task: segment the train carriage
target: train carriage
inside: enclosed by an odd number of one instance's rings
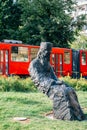
[[[83,77],[87,78],[87,50],[81,50],[80,49],[79,54],[80,68],[80,75]]]
[[[20,41],[16,42],[18,41],[14,42],[14,44],[9,42],[10,43],[2,42],[0,44],[0,75],[15,75],[24,76],[22,75],[26,76],[29,75],[28,68],[30,62],[36,55],[39,48],[38,46],[25,45],[20,43],[21,44],[18,44],[19,42]]]
[[[72,73],[72,50],[71,49],[63,48],[53,48],[52,51],[50,61],[52,66],[53,66],[55,73],[57,76],[57,77],[70,75],[71,77]]]
[[[28,68],[31,61],[32,60],[35,58],[39,49],[39,46],[30,45],[22,44],[22,42],[21,41],[11,40],[5,40],[4,42],[0,42],[0,75],[14,75],[25,76],[29,76]],[[70,76],[74,78],[79,78],[81,76],[86,78],[87,76],[87,51],[85,50],[76,50],[64,48],[60,48],[54,47],[53,46],[50,58],[50,63],[52,66],[57,77],[64,76]]]

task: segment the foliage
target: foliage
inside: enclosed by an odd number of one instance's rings
[[[14,0],[0,0],[0,41],[4,39],[16,39],[21,40],[25,43],[37,45],[39,45],[41,41],[45,41],[52,42],[53,44],[53,46],[64,47],[70,47],[70,44],[74,39],[75,34],[81,29],[84,23],[85,22],[82,22],[85,17],[84,16],[80,16],[75,20],[74,21],[72,17],[71,19],[71,14],[74,9],[75,0],[32,0],[15,0],[15,2],[12,1]]]
[[[21,9],[21,5],[17,3],[14,3],[13,0],[0,0],[0,40],[7,39],[17,39],[19,34],[19,27],[21,24],[21,16],[22,12]]]
[[[0,130],[36,130],[73,130],[86,130],[87,128],[87,120],[81,121],[63,121],[54,119],[54,120],[45,116],[45,115],[51,111],[52,111],[52,102],[48,97],[41,93],[37,92],[29,93],[11,92],[0,92]],[[87,116],[87,92],[83,92],[79,91],[81,92],[77,92],[78,98],[81,106],[86,116]],[[25,117],[29,119],[29,122],[24,121],[13,121],[14,117]]]
[[[87,91],[87,79],[81,77],[80,79],[72,79],[71,77],[67,76],[66,77],[62,77],[61,80],[63,80],[72,87],[76,90]]]
[[[71,11],[73,10],[73,6],[74,2],[71,0],[43,0],[25,0],[19,0],[19,1],[22,5],[23,12],[22,16],[23,26],[21,28],[22,35],[21,36],[23,40],[26,43],[33,44],[35,45],[36,43],[38,46],[41,41],[48,41],[53,43],[55,47],[56,46],[63,47],[68,47],[69,45],[68,43],[74,40],[74,31],[72,26],[74,25],[71,18]],[[66,13],[67,12],[69,13]]]
[[[30,79],[31,78],[22,79],[17,76],[11,77],[6,77],[0,76],[0,91],[19,91],[23,92],[36,91],[36,89],[34,85]]]
[[[30,78],[28,78],[24,79],[17,76],[10,77],[6,77],[0,76],[0,91],[15,91],[19,92],[17,91],[22,92],[29,92],[33,91],[33,92],[37,90]],[[66,83],[68,84],[76,90],[78,90],[87,91],[87,80],[83,78],[77,79],[72,79],[71,77],[67,76],[65,77],[61,77],[60,80],[62,80]]]
[[[76,38],[74,42],[72,42],[71,47],[71,48],[79,50],[77,49],[87,49],[87,36],[82,34],[81,34],[77,37]]]

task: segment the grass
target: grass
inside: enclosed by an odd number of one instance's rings
[[[83,121],[69,121],[53,120],[46,117],[45,114],[50,112],[51,110],[52,112],[52,101],[48,99],[48,97],[41,93],[37,92],[26,93],[18,92],[0,92],[0,130],[86,130],[87,128],[87,120]],[[78,91],[77,94],[82,108],[86,116],[87,114],[87,92]],[[30,119],[28,123],[22,123],[13,121],[14,116],[15,117],[26,117]]]

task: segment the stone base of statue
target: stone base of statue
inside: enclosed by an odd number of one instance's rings
[[[59,80],[54,73],[53,69],[49,63],[51,48],[52,48],[52,44],[47,42],[43,43],[41,43],[40,49],[38,53],[36,58],[30,63],[29,68],[29,72],[31,77],[38,89],[39,90],[44,93],[51,99],[53,100],[53,115],[56,119],[67,120],[78,120],[80,121],[85,119],[84,113],[83,112],[79,104],[77,96],[75,90],[71,87],[66,84],[62,81]]]

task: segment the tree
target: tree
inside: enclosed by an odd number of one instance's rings
[[[70,14],[72,11],[74,2],[72,1],[74,0],[25,0],[20,0],[18,1],[22,4],[23,12],[22,18],[23,26],[21,28],[21,34],[22,32],[21,38],[22,38],[24,42],[35,45],[36,43],[38,46],[41,41],[48,41],[53,43],[55,45],[53,46],[65,47],[69,47],[69,42],[73,41],[74,39],[74,35],[75,31],[72,28],[72,20],[70,16]],[[67,12],[69,13],[66,13]]]
[[[0,40],[7,39],[12,39],[10,38],[15,39],[17,39],[18,35],[17,35],[19,32],[19,27],[21,24],[21,18],[20,20],[21,16],[21,12],[22,14],[20,3],[19,5],[16,1],[14,4],[13,0],[0,0]]]
[[[72,48],[77,50],[80,49],[87,49],[87,36],[83,34],[78,35],[80,36],[76,36],[75,41],[72,42],[71,47]]]

